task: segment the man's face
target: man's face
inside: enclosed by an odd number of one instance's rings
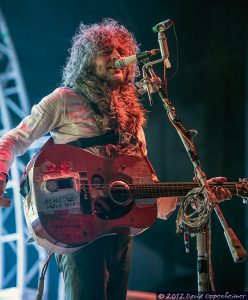
[[[118,69],[114,67],[114,62],[118,59],[125,56],[126,51],[120,44],[116,43],[108,46],[103,47],[99,52],[96,58],[95,63],[95,68],[96,74],[99,78],[108,82],[109,82],[112,87],[117,87],[121,85],[124,81],[126,76],[126,72],[125,68],[123,69]]]

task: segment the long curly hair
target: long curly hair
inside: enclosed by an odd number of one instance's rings
[[[139,70],[136,64],[129,65],[126,69],[124,81],[118,91],[112,91],[107,81],[105,82],[96,75],[95,68],[95,60],[101,48],[110,44],[112,40],[118,41],[125,50],[125,56],[134,55],[139,49],[136,41],[133,35],[122,25],[112,19],[105,19],[100,23],[89,25],[81,24],[72,40],[72,44],[66,64],[63,70],[62,79],[62,85],[66,87],[73,88],[88,98],[96,112],[95,120],[97,125],[101,128],[103,132],[111,128],[115,127],[122,131],[137,135],[138,131],[146,122],[145,111],[138,99],[134,84],[134,80],[139,74]],[[110,145],[104,149],[111,155],[124,152],[124,147]]]

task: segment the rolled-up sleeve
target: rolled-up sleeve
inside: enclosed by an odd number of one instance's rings
[[[157,199],[157,218],[167,220],[172,213],[176,210],[177,203],[178,201],[178,197],[163,197]]]

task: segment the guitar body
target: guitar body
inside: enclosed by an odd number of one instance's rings
[[[129,188],[133,184],[149,184],[153,183],[150,169],[146,160],[142,157],[128,156],[111,159],[106,159],[76,147],[68,145],[52,145],[44,150],[30,162],[27,168],[27,178],[28,192],[24,199],[24,211],[29,230],[37,243],[50,251],[61,253],[73,252],[98,238],[106,235],[122,233],[132,235],[137,235],[153,224],[157,216],[156,198],[133,198]]]

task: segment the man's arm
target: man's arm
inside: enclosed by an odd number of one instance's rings
[[[59,126],[61,111],[61,96],[57,89],[55,91],[46,97],[38,104],[33,107],[30,115],[23,119],[23,121],[15,128],[10,131],[1,138],[0,139],[0,206],[6,207],[10,205],[10,201],[8,199],[4,199],[4,192],[6,184],[8,177],[8,173],[15,156],[18,156],[24,154],[31,144],[37,139],[41,137],[54,128]]]
[[[7,180],[8,176],[6,174],[2,173],[0,173],[0,206],[3,207],[9,207],[10,205],[10,199],[5,199],[4,197],[4,193]]]

